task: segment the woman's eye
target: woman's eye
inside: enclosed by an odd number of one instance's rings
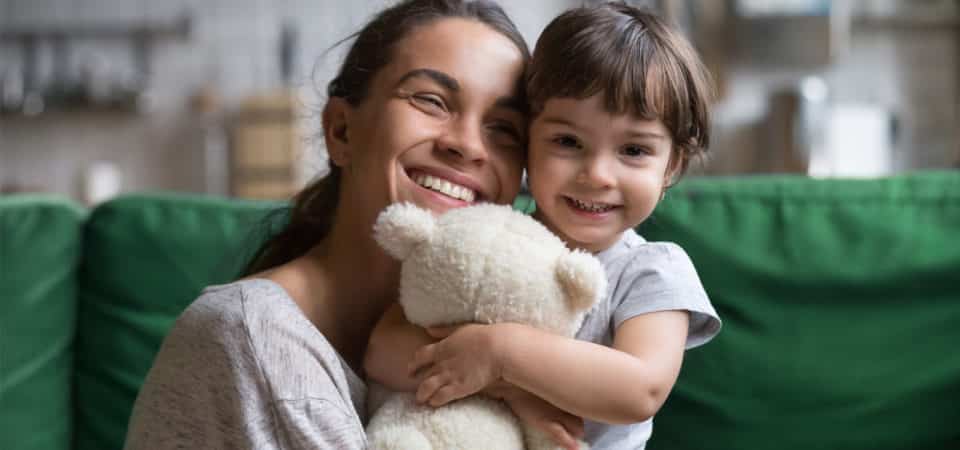
[[[491,124],[489,129],[493,136],[496,145],[504,147],[515,147],[521,145],[523,142],[523,138],[521,134],[515,126],[509,123]]]
[[[431,109],[445,112],[447,109],[445,104],[441,98],[435,95],[431,94],[417,94],[412,97],[416,103],[424,107]]]
[[[632,157],[639,157],[647,155],[651,153],[649,149],[645,147],[632,145],[631,146],[627,146],[623,148],[622,152],[625,156]]]
[[[521,134],[515,126],[509,123],[499,123],[491,126],[491,129],[496,132],[502,134],[507,135],[519,141],[521,140]]]
[[[560,146],[564,147],[575,148],[579,148],[580,144],[578,140],[571,136],[562,135],[553,138],[552,142]]]

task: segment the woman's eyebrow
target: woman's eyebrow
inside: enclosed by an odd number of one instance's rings
[[[412,78],[423,77],[427,78],[437,83],[451,91],[457,92],[460,90],[460,86],[456,79],[445,73],[433,69],[425,68],[418,68],[405,73],[396,84],[399,85]]]
[[[495,107],[509,109],[521,114],[528,114],[528,109],[526,103],[520,98],[516,96],[506,96],[498,98],[495,102]]]

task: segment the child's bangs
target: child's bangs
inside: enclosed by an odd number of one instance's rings
[[[646,45],[643,52],[637,54],[639,61],[629,61],[630,56],[624,57],[626,65],[618,70],[627,76],[617,77],[615,72],[602,74],[605,80],[604,103],[608,112],[619,114],[628,113],[646,120],[660,119],[671,133],[675,143],[685,146],[704,147],[708,146],[709,122],[708,106],[710,89],[708,80],[701,75],[702,71],[693,71],[684,63],[697,64],[695,59],[666,54],[667,49]]]
[[[540,62],[542,66],[559,69],[531,74],[528,93],[535,112],[539,112],[546,100],[553,97],[585,99],[601,93],[605,111],[616,115],[629,114],[645,120],[662,120],[677,141],[689,140],[691,128],[696,128],[692,111],[678,106],[699,103],[687,86],[684,68],[673,58],[666,58],[652,43],[650,39],[639,38],[637,42],[626,42],[631,36],[619,36],[619,42],[596,45],[576,45],[565,52],[564,61]]]
[[[661,120],[669,131],[675,144],[689,151],[698,152],[707,147],[709,132],[709,104],[711,97],[709,76],[692,47],[681,37],[649,15],[632,15],[616,11],[615,5],[607,9],[577,8],[562,15],[547,27],[538,41],[529,70],[527,84],[532,112],[537,115],[549,98],[585,99],[600,94],[605,111],[616,115],[629,114],[645,120]]]

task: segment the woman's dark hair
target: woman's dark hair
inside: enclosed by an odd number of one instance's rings
[[[712,87],[709,75],[696,52],[686,39],[653,13],[620,3],[608,3],[572,9],[555,18],[545,29],[537,41],[527,77],[527,93],[533,116],[539,114],[547,100],[554,98],[571,98],[584,99],[602,92],[605,109],[612,114],[629,113],[648,120],[660,119],[670,132],[674,143],[673,156],[679,164],[679,175],[685,172],[692,158],[703,154],[708,146],[710,125],[709,108],[712,98]]]
[[[462,18],[475,20],[486,25],[511,40],[521,52],[525,60],[529,59],[529,51],[525,41],[513,23],[497,4],[485,1],[442,0],[405,0],[381,11],[359,31],[349,37],[354,39],[336,77],[327,85],[327,97],[341,97],[354,107],[365,100],[374,76],[390,62],[394,45],[418,27],[444,18]],[[321,241],[329,232],[333,225],[340,189],[341,170],[331,162],[327,176],[311,183],[294,197],[291,205],[281,212],[289,218],[287,224],[262,245],[242,272],[242,276],[253,274],[282,264],[301,256]]]

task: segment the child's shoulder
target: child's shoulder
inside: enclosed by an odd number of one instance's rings
[[[685,250],[679,245],[673,242],[663,241],[651,242],[644,239],[631,230],[629,235],[624,237],[613,247],[597,255],[610,279],[622,282],[633,279],[642,279],[651,284],[661,283],[672,286],[683,285],[699,285],[699,277],[691,259]]]
[[[596,255],[603,263],[618,261],[622,264],[639,265],[652,265],[674,261],[681,263],[688,263],[690,259],[685,250],[678,244],[668,241],[648,241],[631,229],[625,231],[617,243]]]

